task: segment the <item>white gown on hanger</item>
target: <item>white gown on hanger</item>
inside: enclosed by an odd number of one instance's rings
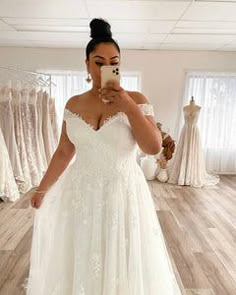
[[[32,115],[31,110],[29,103],[29,89],[25,88],[24,87],[21,91],[21,104],[22,124],[22,128],[24,137],[25,147],[27,155],[27,159],[30,173],[32,186],[34,187],[38,186],[42,177],[42,173],[40,173],[40,168],[38,164],[36,144],[36,138],[34,137],[35,133],[34,127],[34,119]]]
[[[205,164],[203,158],[200,134],[197,124],[200,112],[200,108],[193,108],[192,111],[189,107],[184,110],[184,115],[185,123],[182,129],[175,154],[171,164],[169,168],[169,178],[168,182],[173,184],[184,185],[188,185],[198,187],[213,185],[217,184],[219,181],[219,177],[215,175],[208,174],[205,168]]]
[[[48,191],[39,209],[36,209],[34,223],[31,253],[31,261],[27,287],[27,295],[177,295],[181,294],[170,260],[161,228],[156,213],[151,193],[143,173],[136,160],[138,146],[132,134],[128,118],[125,113],[120,112],[108,118],[97,131],[80,116],[66,109],[64,115],[68,136],[75,146],[77,153],[75,160],[64,172]],[[138,104],[145,115],[154,115],[152,104]]]
[[[0,199],[1,199],[5,202],[12,201],[12,202],[17,200],[20,196],[19,192],[14,176],[8,152],[2,132],[1,127],[0,130]]]
[[[43,136],[45,151],[47,162],[49,165],[52,156],[54,152],[56,147],[54,138],[53,129],[51,121],[49,101],[49,96],[47,92],[45,91],[43,92],[42,105],[42,111],[43,109],[42,118],[42,126]]]
[[[49,111],[51,122],[51,124],[53,132],[53,137],[54,141],[53,145],[55,148],[58,144],[59,140],[59,136],[58,121],[56,107],[55,103],[55,99],[51,97],[49,99]]]
[[[25,120],[23,113],[24,113],[24,110],[22,106],[21,93],[20,89],[20,85],[16,85],[18,86],[12,90],[12,106],[14,118],[14,124],[15,136],[18,150],[20,158],[22,171],[23,171],[24,179],[24,187],[21,191],[26,192],[32,187],[31,178],[26,147],[25,139],[23,129],[23,120]]]
[[[37,93],[37,100],[36,104],[37,114],[37,134],[38,142],[40,150],[41,157],[42,161],[42,164],[46,172],[46,170],[48,166],[45,149],[43,135],[43,90],[39,90]]]
[[[29,119],[31,127],[31,131],[32,143],[35,156],[35,160],[38,174],[41,181],[41,179],[45,172],[48,166],[44,166],[43,154],[42,154],[41,150],[38,136],[39,122],[37,107],[37,93],[36,89],[32,89],[29,93],[28,101],[29,115]]]
[[[24,192],[24,177],[22,169],[21,164],[19,153],[16,141],[14,125],[14,117],[12,107],[12,99],[11,88],[7,86],[3,86],[0,91],[0,127],[2,130],[3,135],[8,152],[11,163],[12,168],[15,179],[17,181],[20,191]]]

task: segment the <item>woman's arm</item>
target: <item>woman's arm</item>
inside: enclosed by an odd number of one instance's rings
[[[128,117],[130,124],[132,128],[132,132],[140,148],[144,153],[152,155],[159,153],[162,147],[162,138],[160,130],[157,128],[155,120],[152,116],[144,115],[141,110],[136,104],[150,103],[145,96],[138,92],[128,92],[129,96],[132,97],[132,100],[129,100],[129,106],[127,107],[126,114]]]
[[[39,186],[36,191],[41,192],[46,192],[55,181],[56,181],[66,168],[75,154],[75,148],[73,144],[69,139],[66,132],[66,125],[65,121],[63,121],[62,130],[59,143],[57,148],[51,160],[47,170],[44,176],[41,181]]]
[[[112,104],[117,106],[121,111],[125,112],[129,120],[131,126],[132,132],[140,148],[144,153],[154,155],[160,152],[162,145],[162,139],[160,131],[156,125],[155,121],[153,116],[144,115],[141,109],[136,105],[139,104],[149,103],[146,97],[142,94],[138,92],[125,91],[119,84],[116,80],[108,81],[105,87],[100,90],[100,98],[104,99]]]

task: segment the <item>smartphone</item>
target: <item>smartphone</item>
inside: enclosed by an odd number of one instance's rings
[[[101,88],[103,88],[108,80],[115,80],[119,82],[120,84],[120,70],[119,66],[115,65],[110,65],[112,66],[102,66],[101,69]]]

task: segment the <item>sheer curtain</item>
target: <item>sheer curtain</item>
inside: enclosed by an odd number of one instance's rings
[[[86,83],[87,72],[70,72],[64,71],[62,72],[50,72],[52,76],[52,81],[57,85],[52,90],[52,96],[56,98],[56,105],[58,116],[58,123],[61,128],[63,112],[66,103],[69,98],[74,95],[83,93],[91,88],[91,83]],[[134,91],[141,91],[141,74],[138,72],[122,72],[121,81],[121,85],[124,89]]]
[[[186,78],[186,84],[184,98],[184,105],[188,103],[192,95],[194,96],[196,103],[202,107],[198,125],[200,130],[203,150],[207,170],[219,173],[236,173],[236,74],[231,73],[189,72]]]

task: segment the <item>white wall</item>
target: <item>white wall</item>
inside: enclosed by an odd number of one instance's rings
[[[142,71],[142,91],[149,99],[154,106],[156,115],[156,120],[162,122],[164,127],[169,129],[173,138],[177,139],[177,133],[179,126],[179,119],[182,114],[180,107],[182,104],[182,100],[184,88],[184,83],[186,70],[228,71],[232,72],[236,72],[236,53],[226,52],[170,51],[124,50],[122,53],[122,66],[124,70],[138,71]],[[61,49],[27,48],[0,48],[0,65],[14,65],[25,68],[29,70],[53,70],[85,70],[84,61],[85,57],[84,50],[78,49]]]

